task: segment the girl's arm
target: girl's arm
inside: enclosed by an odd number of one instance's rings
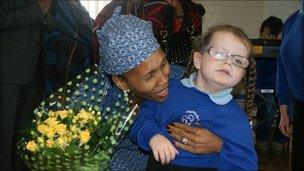
[[[131,140],[137,144],[138,146],[147,151],[150,151],[151,149],[149,145],[149,143],[152,137],[159,133],[160,133],[160,129],[156,122],[155,117],[157,109],[157,106],[155,102],[149,101],[144,101],[141,105],[139,113],[130,131],[129,135]]]

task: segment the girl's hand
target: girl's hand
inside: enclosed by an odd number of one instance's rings
[[[174,142],[176,146],[182,149],[195,154],[206,154],[216,152],[220,152],[223,143],[222,139],[208,130],[204,128],[193,127],[183,124],[178,123],[175,123],[168,125],[168,129],[169,133],[173,136],[176,141]],[[182,143],[184,138],[188,139],[186,143]]]
[[[163,165],[167,164],[172,160],[173,160],[178,152],[176,149],[168,139],[162,135],[158,134],[156,134],[156,135],[152,137],[149,144],[153,152],[153,153],[155,160],[159,162]]]

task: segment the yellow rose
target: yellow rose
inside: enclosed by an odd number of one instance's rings
[[[46,123],[49,127],[53,127],[58,124],[58,120],[57,122],[56,117],[51,117],[47,119],[43,122]]]
[[[37,128],[38,132],[39,132],[44,135],[45,135],[49,138],[53,138],[55,134],[55,132],[54,128],[52,128],[48,126],[45,124],[41,124],[37,126]]]
[[[46,146],[50,148],[52,148],[54,145],[55,144],[53,139],[48,139],[46,142]]]
[[[80,119],[83,119],[81,120],[85,123],[89,122],[88,121],[91,117],[91,113],[86,111],[87,110],[82,109],[80,110],[78,115]]]
[[[38,132],[44,135],[45,134],[46,134],[48,127],[48,126],[44,124],[41,124],[37,126],[37,128]]]
[[[26,146],[26,149],[32,152],[35,152],[37,149],[37,143],[36,145],[35,141],[32,140],[28,142]]]
[[[83,144],[87,143],[90,139],[90,132],[86,130],[87,131],[81,131],[79,137],[80,135],[79,139],[80,137],[80,143]]]
[[[76,133],[77,131],[77,129],[76,125],[70,125],[70,130],[72,133]]]
[[[48,127],[46,131],[46,136],[49,138],[53,138],[55,134],[55,132],[54,128]]]
[[[59,147],[64,148],[65,148],[67,144],[66,140],[68,139],[64,136],[61,136],[56,139],[56,143]]]
[[[66,132],[66,125],[64,124],[59,124],[55,126],[55,130],[57,134],[58,133],[60,135],[64,135]]]
[[[63,110],[59,111],[56,111],[55,114],[56,116],[60,116],[61,119],[63,119],[67,117],[68,117],[69,113],[69,111],[67,110]]]

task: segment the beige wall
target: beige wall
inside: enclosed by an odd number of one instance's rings
[[[261,24],[268,16],[272,15],[276,16],[280,18],[284,21],[290,14],[297,10],[299,5],[299,1],[274,1],[270,0],[266,1],[258,0],[260,1],[244,1],[240,0],[236,1],[227,1],[229,0],[216,1],[194,0],[200,3],[206,8],[206,13],[203,18],[203,32],[209,27],[215,24],[229,24],[240,27],[247,33],[250,38],[258,38],[258,30]]]

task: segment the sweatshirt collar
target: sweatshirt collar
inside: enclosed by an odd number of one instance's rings
[[[191,88],[195,88],[201,92],[202,92],[208,95],[211,100],[215,103],[219,105],[224,105],[228,103],[232,100],[233,96],[231,95],[232,89],[232,88],[227,89],[214,93],[209,93],[202,90],[197,87],[194,83],[195,77],[196,77],[196,73],[192,73],[189,78],[185,78],[181,80],[181,83],[186,87]]]

